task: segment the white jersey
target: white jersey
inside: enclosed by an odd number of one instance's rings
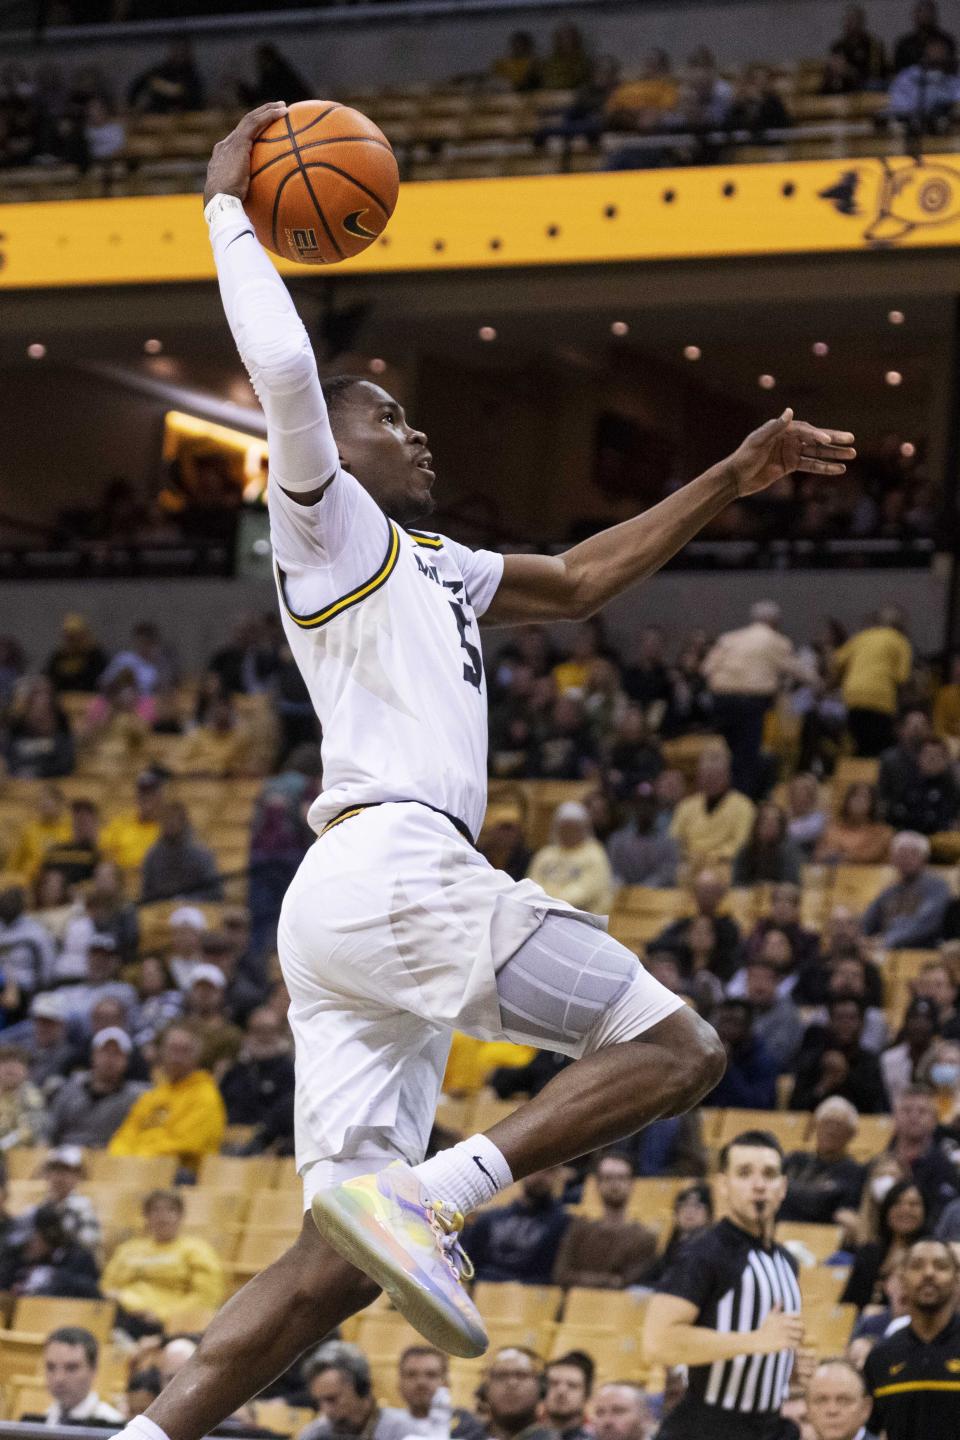
[[[486,804],[487,697],[477,620],[490,604],[503,575],[503,556],[485,550],[474,551],[435,533],[405,528],[388,518],[353,476],[340,469],[318,503],[309,507],[298,504],[273,483],[268,494],[276,577],[284,629],[323,730],[324,788],[307,817],[315,831],[349,806],[386,801],[420,801],[459,819],[476,838]]]

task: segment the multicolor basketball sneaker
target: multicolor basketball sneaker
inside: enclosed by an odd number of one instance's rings
[[[314,1196],[311,1213],[320,1233],[336,1251],[379,1284],[410,1323],[433,1344],[455,1356],[473,1359],[486,1351],[488,1340],[482,1320],[462,1283],[472,1278],[473,1268],[458,1240],[464,1217],[441,1202],[430,1201],[413,1169],[399,1160],[377,1174],[358,1177]]]

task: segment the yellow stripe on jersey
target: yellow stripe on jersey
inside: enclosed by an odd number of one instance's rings
[[[354,817],[371,806],[367,805],[361,805],[350,809],[346,810],[324,825],[320,833],[320,839],[330,830],[347,820]]]
[[[928,1391],[941,1392],[960,1392],[960,1381],[908,1381],[885,1386],[877,1387],[873,1393],[875,1397],[883,1397],[898,1394]]]
[[[281,597],[288,615],[301,628],[310,629],[320,627],[370,595],[384,584],[396,566],[400,551],[399,533],[393,522],[388,521],[388,545],[384,559],[375,574],[366,582],[319,611],[307,616],[298,615],[292,608],[286,594],[286,578],[278,563],[276,569]]]
[[[426,548],[439,549],[443,547],[443,541],[439,536],[413,530],[407,528],[407,533],[414,542],[418,545]]]

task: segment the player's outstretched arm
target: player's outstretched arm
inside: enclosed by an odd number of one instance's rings
[[[249,186],[251,148],[258,133],[286,113],[286,104],[273,101],[248,113],[229,135],[215,145],[208,167],[204,199],[224,309],[237,347],[267,418],[271,476],[293,500],[308,506],[317,502],[337,472],[339,462],[309,338],[282,279],[257,239],[242,204]]]
[[[507,555],[502,581],[484,619],[490,625],[587,618],[625,589],[655,573],[732,501],[765,489],[794,470],[827,477],[845,474],[846,461],[855,458],[852,433],[821,429],[795,419],[789,410],[752,433],[732,455],[641,515],[597,534],[559,556]]]

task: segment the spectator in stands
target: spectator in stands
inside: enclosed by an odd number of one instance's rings
[[[43,1163],[42,1175],[48,1188],[37,1204],[24,1211],[17,1223],[28,1229],[32,1228],[37,1210],[44,1206],[57,1215],[66,1236],[92,1253],[99,1251],[102,1237],[100,1223],[92,1202],[88,1196],[76,1193],[76,1189],[85,1177],[82,1149],[72,1144],[51,1149]]]
[[[612,728],[611,740],[607,749],[607,782],[617,795],[627,795],[637,784],[655,781],[665,767],[659,741],[651,731],[643,711],[639,705],[631,703],[625,707]]]
[[[71,837],[67,841],[51,845],[47,851],[44,862],[44,869],[58,871],[63,874],[69,887],[92,879],[100,858],[99,838],[100,814],[98,806],[91,799],[79,798],[72,801],[70,806],[72,827]]]
[[[791,840],[800,850],[805,862],[812,860],[820,840],[829,822],[829,816],[820,803],[820,792],[818,778],[810,772],[800,772],[791,779],[788,789],[787,809],[788,817],[788,833]]]
[[[124,869],[140,868],[148,851],[160,837],[159,815],[166,798],[166,772],[148,768],[138,775],[136,783],[136,801],[134,810],[117,813],[104,827],[101,837],[102,852]]]
[[[620,83],[609,96],[606,105],[606,120],[609,128],[618,131],[650,132],[661,128],[668,116],[676,110],[680,93],[678,83],[672,73],[670,58],[663,49],[653,48],[644,55],[639,78]]]
[[[927,837],[909,830],[896,835],[891,845],[891,862],[900,878],[880,893],[867,908],[861,921],[865,935],[877,937],[885,949],[930,947],[941,937],[945,914],[952,895],[947,882],[926,869],[931,847]]]
[[[960,815],[960,786],[957,782],[948,748],[943,740],[935,736],[931,736],[922,742],[917,757],[917,773],[912,782],[908,783],[887,809],[887,819],[898,828],[918,831],[924,835],[955,829]]]
[[[137,1098],[145,1091],[146,1085],[128,1078],[128,1066],[132,1043],[126,1032],[116,1027],[106,1027],[94,1036],[91,1046],[89,1070],[72,1076],[58,1089],[49,1106],[48,1127],[50,1143],[59,1147],[104,1148],[123,1123]]]
[[[28,821],[22,828],[6,860],[6,866],[10,871],[17,872],[26,880],[33,881],[40,870],[48,847],[53,844],[67,840],[72,832],[65,796],[57,784],[44,784],[38,789],[35,799],[35,818]]]
[[[860,1114],[875,1114],[890,1110],[878,1058],[863,1047],[862,1040],[865,1006],[861,997],[840,993],[831,997],[827,1006],[828,1022],[826,1026],[815,1024],[808,1027],[797,1063],[796,1080],[791,1102],[792,1110],[813,1110],[828,1096],[838,1095],[848,1100]]]
[[[223,1299],[224,1273],[218,1254],[205,1239],[181,1234],[185,1202],[176,1190],[153,1190],[142,1203],[146,1234],[121,1242],[107,1263],[101,1281],[104,1294],[118,1303],[117,1327],[134,1337],[176,1329],[185,1320],[190,1327],[198,1324],[198,1316],[211,1315]]]
[[[558,25],[553,31],[550,52],[541,64],[541,83],[546,90],[578,90],[590,83],[592,76],[592,65],[579,26],[569,22]]]
[[[53,974],[55,955],[53,940],[48,930],[37,918],[26,913],[28,896],[22,886],[16,885],[0,890],[0,964],[6,985],[12,981],[23,995],[28,996],[43,988]]]
[[[806,1392],[807,1415],[812,1432],[810,1440],[874,1440],[865,1427],[873,1406],[863,1377],[855,1365],[844,1359],[829,1358],[820,1361],[808,1382]]]
[[[776,1064],[779,1074],[791,1072],[801,1047],[804,1033],[804,1027],[798,1010],[789,996],[777,993],[780,973],[777,967],[766,960],[758,957],[748,962],[745,980],[745,997],[753,1008],[753,1032]]]
[[[642,1387],[637,1382],[607,1382],[598,1388],[592,1407],[593,1432],[598,1440],[648,1440],[652,1433],[652,1418],[646,1395]]]
[[[108,662],[106,653],[97,641],[86,619],[82,615],[71,613],[65,616],[62,624],[60,644],[50,655],[45,668],[47,675],[57,692],[94,692]]]
[[[514,92],[525,92],[535,90],[541,86],[541,64],[537,55],[534,37],[529,31],[517,30],[511,34],[507,53],[494,61],[491,70],[493,77],[504,82]]]
[[[676,840],[659,830],[657,799],[653,784],[641,781],[633,790],[628,806],[628,820],[611,835],[607,843],[607,850],[616,884],[641,885],[656,888],[669,887],[675,885],[679,853]]]
[[[279,98],[283,99],[288,105],[312,98],[315,90],[302,77],[275,45],[268,42],[257,44],[254,54],[255,78],[252,84],[241,80],[237,82],[238,101],[244,109],[249,110]]]
[[[546,1367],[546,1392],[543,1406],[544,1416],[561,1440],[592,1440],[594,1432],[587,1418],[587,1409],[592,1390],[595,1368],[593,1360],[583,1351],[575,1350],[550,1361]]]
[[[913,12],[914,29],[900,37],[895,46],[893,68],[898,73],[921,62],[930,41],[938,42],[946,47],[952,63],[956,57],[956,40],[951,34],[940,27],[938,9],[934,0],[918,0]]]
[[[820,938],[816,932],[803,926],[800,919],[802,893],[799,884],[781,883],[774,886],[771,892],[769,913],[759,918],[745,945],[749,956],[755,956],[763,951],[766,937],[770,931],[779,931],[787,936],[794,963],[800,967],[815,963],[819,957]]]
[[[603,1210],[602,1219],[591,1220],[584,1216],[574,1216],[564,1234],[553,1269],[553,1283],[566,1288],[573,1286],[620,1289],[637,1284],[656,1254],[657,1240],[656,1233],[641,1223],[628,1220],[627,1215],[634,1176],[632,1163],[626,1154],[612,1151],[600,1158],[595,1169],[597,1190]]]
[[[238,1058],[243,1041],[243,1032],[228,1020],[226,1013],[226,980],[221,969],[215,964],[202,963],[194,970],[186,996],[184,1018],[201,1040],[202,1046],[199,1064],[201,1069],[210,1071],[218,1080]]]
[[[87,975],[89,950],[95,936],[103,935],[110,938],[123,963],[131,962],[136,956],[139,938],[139,923],[136,908],[123,900],[123,874],[113,862],[101,860],[97,865],[92,881],[74,907],[63,929],[60,953],[55,961],[54,974],[57,982],[84,979]]]
[[[537,1172],[523,1179],[520,1197],[505,1206],[484,1210],[474,1217],[464,1231],[464,1245],[474,1264],[478,1281],[516,1281],[529,1284],[550,1284],[560,1246],[571,1218],[557,1197],[564,1178],[562,1168],[556,1167]]]
[[[0,1290],[17,1294],[63,1298],[99,1298],[98,1269],[94,1255],[71,1238],[61,1218],[53,1207],[46,1205],[34,1210],[25,1234],[19,1229],[9,1235],[0,1247]]]
[[[243,1043],[237,1060],[221,1078],[220,1090],[226,1106],[228,1124],[259,1124],[278,1103],[292,1103],[295,1080],[289,1031],[272,1010],[262,1007],[253,1011],[249,1018]]]
[[[960,1178],[952,1159],[941,1145],[938,1138],[938,1113],[934,1097],[928,1085],[914,1084],[903,1091],[894,1105],[894,1127],[889,1150],[905,1177],[911,1179],[921,1191],[931,1221],[935,1221],[944,1207],[960,1192]]]
[[[578,801],[567,801],[558,806],[554,815],[551,841],[534,854],[528,875],[554,896],[582,909],[596,913],[607,914],[611,908],[614,888],[612,871],[605,851],[594,835],[586,807]]]
[[[917,705],[903,711],[897,723],[896,744],[885,750],[881,756],[878,780],[878,798],[881,812],[885,819],[892,810],[901,804],[906,793],[919,777],[919,753],[931,733],[930,721],[926,711]]]
[[[950,967],[942,958],[925,961],[911,985],[914,996],[931,1000],[937,1008],[938,1023],[941,1035],[949,1039],[960,1039],[960,1026],[957,1022],[957,1003],[958,987]]]
[[[178,988],[185,991],[196,966],[203,962],[202,937],[208,927],[204,912],[195,905],[178,906],[171,914],[168,922],[169,928],[166,950],[170,971]]]
[[[172,667],[165,653],[157,626],[151,622],[142,621],[135,624],[132,629],[130,646],[114,655],[100,679],[100,689],[106,689],[118,674],[127,671],[132,672],[138,692],[142,695],[152,695],[158,690],[169,687],[172,677]]]
[[[788,1181],[787,1193],[779,1215],[781,1220],[827,1224],[835,1221],[840,1211],[855,1211],[860,1204],[865,1178],[864,1169],[848,1152],[859,1127],[859,1117],[855,1108],[847,1101],[836,1095],[821,1102],[814,1114],[814,1142],[813,1149],[793,1151],[784,1160],[784,1171]]]
[[[155,1366],[149,1366],[145,1368],[134,1370],[127,1379],[125,1395],[125,1417],[128,1422],[136,1416],[144,1413],[162,1392],[163,1380],[159,1369]]]
[[[664,1249],[642,1278],[644,1285],[655,1287],[662,1276],[679,1256],[685,1246],[705,1232],[713,1222],[713,1194],[709,1183],[687,1185],[678,1191],[673,1201],[673,1225]]]
[[[401,1353],[398,1364],[397,1388],[402,1399],[407,1426],[406,1435],[434,1436],[436,1432],[436,1418],[433,1403],[438,1391],[449,1388],[449,1358],[446,1353],[424,1343],[409,1346]],[[469,1411],[456,1406],[451,1412],[450,1440],[485,1440],[486,1430]]]
[[[743,999],[726,999],[710,1018],[727,1053],[727,1070],[718,1085],[702,1102],[703,1106],[758,1109],[775,1109],[777,1104],[776,1084],[778,1069],[776,1062],[753,1032],[753,1007]]]
[[[320,1416],[300,1433],[298,1440],[324,1440],[328,1436],[361,1436],[365,1440],[402,1440],[411,1433],[409,1416],[405,1410],[380,1406],[375,1396],[370,1365],[360,1348],[335,1339],[322,1345],[303,1362],[302,1374]]]
[[[212,1076],[200,1068],[201,1040],[185,1023],[176,1022],[164,1032],[160,1044],[160,1061],[164,1078],[135,1101],[125,1120],[113,1137],[108,1148],[114,1155],[172,1155],[185,1170],[195,1172],[203,1155],[217,1152],[222,1141],[225,1125],[225,1108]]]
[[[138,1013],[136,1033],[137,1044],[141,1046],[151,1045],[168,1024],[182,1015],[184,1002],[183,993],[177,988],[171,971],[163,956],[154,954],[144,956],[140,964],[137,986],[138,996]]]
[[[640,632],[637,659],[624,669],[623,680],[625,694],[640,707],[647,722],[654,729],[658,729],[663,719],[671,697],[670,675],[665,656],[664,632],[661,626],[647,625]]]
[[[75,1048],[68,1037],[66,1009],[61,996],[54,991],[37,995],[31,1001],[28,1020],[8,1029],[4,1037],[5,1044],[20,1044],[29,1056],[29,1080],[44,1093],[54,1090],[76,1062]]]
[[[0,1153],[20,1145],[36,1145],[43,1137],[46,1125],[46,1109],[42,1093],[29,1079],[29,1060],[25,1051],[13,1045],[0,1044]]]
[[[122,1425],[124,1418],[119,1410],[100,1399],[95,1387],[99,1352],[98,1342],[89,1330],[76,1326],[63,1326],[52,1331],[46,1338],[43,1349],[44,1379],[52,1403],[44,1418],[46,1424],[55,1426],[93,1424]]]
[[[824,1003],[807,1015],[809,1023],[826,1024],[828,1020],[827,1004],[834,995],[853,994],[864,1002],[865,1010],[861,1043],[864,1049],[878,1055],[889,1044],[889,1030],[883,1008],[871,1003],[871,994],[883,1001],[882,982],[874,965],[866,962],[859,953],[835,956],[827,970],[825,986],[820,992]],[[809,993],[806,988],[799,996],[801,975],[793,992],[796,1003],[809,1004]],[[876,990],[871,989],[873,980],[877,981]]]
[[[840,64],[845,90],[859,91],[879,88],[886,76],[887,70],[886,56],[883,42],[867,29],[865,8],[861,5],[852,3],[845,11],[841,36],[830,46],[830,55]]]
[[[132,1021],[136,1014],[137,994],[132,985],[119,979],[120,959],[113,935],[96,933],[91,936],[87,957],[87,972],[83,982],[61,988],[56,994],[64,1006],[68,1021],[78,1032],[90,1033],[93,1008],[103,999],[108,997],[118,1000]]]
[[[954,652],[949,657],[947,664],[947,679],[937,690],[933,710],[933,729],[937,735],[955,745],[960,739],[960,652]]]
[[[225,928],[221,930],[206,930],[201,937],[201,953],[204,966],[212,966],[218,969],[224,981],[223,1004],[227,1018],[243,1026],[251,1012],[266,999],[267,987],[266,977],[262,966],[258,967],[256,980],[250,970],[239,970],[239,940]]]
[[[189,897],[195,900],[221,900],[222,884],[213,852],[195,838],[186,808],[181,802],[171,801],[164,804],[160,813],[160,839],[150,848],[143,862],[141,892],[144,901]]]
[[[17,686],[13,700],[7,713],[2,755],[9,776],[14,779],[52,779],[71,774],[75,764],[75,749],[67,717],[57,701],[50,683],[45,677],[27,677]]]
[[[732,879],[733,886],[750,886],[769,883],[780,884],[799,884],[802,855],[789,838],[786,813],[776,804],[765,802],[757,808],[750,837],[734,856]]]
[[[522,1435],[525,1440],[552,1440],[554,1432],[540,1421],[541,1405],[545,1386],[542,1363],[535,1353],[519,1346],[509,1346],[494,1352],[486,1372],[484,1390],[489,1411],[488,1432],[492,1440],[516,1440]]]
[[[751,800],[731,786],[730,756],[724,748],[713,746],[702,751],[697,768],[697,790],[676,805],[669,831],[679,844],[684,859],[696,868],[730,861],[748,840],[753,824],[755,809]]]
[[[928,1060],[919,1077],[920,1082],[929,1084],[933,1092],[940,1124],[951,1131],[951,1143],[958,1133],[960,1118],[960,1040],[938,1038],[931,1048]]]
[[[227,778],[251,773],[251,747],[249,734],[239,722],[232,697],[220,694],[206,705],[201,723],[186,736],[179,749],[175,762],[178,773],[185,775]]]
[[[267,780],[257,799],[251,823],[249,899],[252,931],[251,946],[256,955],[275,946],[277,924],[283,897],[307,849],[315,837],[306,820],[307,808],[319,791],[322,774],[322,758],[317,745],[301,745],[287,757],[280,774]],[[516,879],[526,873],[525,865]]]
[[[878,864],[886,862],[894,832],[892,827],[879,819],[879,803],[876,789],[867,782],[857,782],[848,786],[844,794],[837,818],[827,825],[816,849],[816,863],[835,864]]]
[[[707,163],[715,157],[717,145],[710,138],[710,133],[728,125],[733,101],[733,87],[718,74],[715,57],[708,47],[700,45],[688,58],[677,111],[672,119],[677,128],[699,136],[694,158]]]
[[[900,689],[909,679],[912,666],[912,648],[903,631],[903,619],[896,607],[883,607],[875,622],[855,634],[833,653],[832,666],[841,680],[841,694],[847,709],[847,722],[857,755],[869,757],[878,756],[893,741],[893,718],[896,713]]]
[[[488,804],[478,845],[479,850],[494,868],[503,870],[514,879],[522,879],[526,874],[533,854],[526,843],[524,832],[524,807],[520,800],[509,797],[502,799],[494,799]]]
[[[133,110],[155,114],[166,114],[203,109],[204,95],[203,84],[193,58],[189,42],[184,40],[173,43],[164,60],[135,77],[128,91],[128,103]]]
[[[535,746],[532,756],[533,772],[525,777],[560,780],[579,780],[596,772],[597,747],[579,695],[561,693],[556,696],[548,717],[538,728]]]
[[[850,1274],[840,1303],[854,1304],[861,1309],[865,1306],[884,1303],[883,1282],[889,1274],[899,1266],[910,1247],[917,1239],[929,1233],[927,1209],[922,1193],[912,1179],[894,1182],[879,1205],[879,1240],[867,1242],[858,1247]]]
[[[707,1154],[703,1139],[700,1111],[695,1109],[682,1116],[668,1117],[656,1120],[636,1134],[619,1142],[618,1151],[629,1157],[637,1175],[647,1177],[671,1175],[687,1177],[706,1174],[708,1166]]]
[[[763,769],[761,758],[764,718],[786,678],[808,678],[808,667],[798,658],[791,642],[781,631],[781,612],[775,601],[765,600],[752,605],[749,625],[721,634],[703,661],[703,671],[714,699],[715,724],[730,749],[732,782],[737,790],[754,799],[760,795]]]
[[[732,917],[721,912],[728,893],[728,888],[722,874],[717,870],[704,867],[695,877],[693,883],[694,915],[673,921],[650,942],[648,951],[667,950],[678,955],[682,962],[686,962],[690,928],[699,916],[712,922],[715,939],[710,968],[722,981],[731,978],[737,968],[741,936],[739,927]]]
[[[935,1003],[928,998],[914,997],[907,1009],[899,1042],[884,1052],[880,1060],[885,1085],[890,1102],[895,1105],[900,1096],[907,1088],[916,1083],[930,1059],[932,1048],[939,1029],[939,1016]]]

